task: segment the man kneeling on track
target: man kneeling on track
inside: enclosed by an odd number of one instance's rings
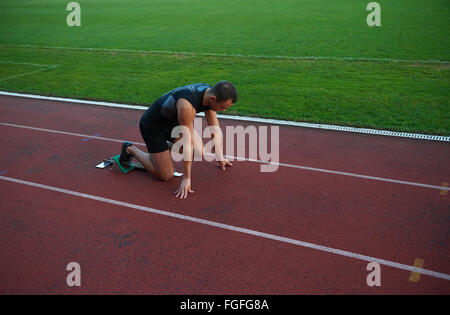
[[[120,163],[127,162],[134,156],[145,168],[149,172],[162,181],[167,181],[173,177],[174,169],[171,154],[169,150],[175,142],[179,141],[181,137],[175,139],[170,136],[174,127],[181,126],[190,132],[191,146],[184,148],[191,157],[195,150],[200,150],[203,155],[203,144],[200,140],[201,148],[192,148],[200,143],[194,141],[195,136],[193,127],[195,115],[200,112],[205,112],[205,116],[209,126],[219,126],[216,111],[224,111],[237,101],[237,92],[232,83],[227,81],[220,81],[212,87],[208,84],[198,83],[180,87],[169,92],[157,99],[143,115],[140,121],[140,131],[147,147],[148,153],[143,152],[130,142],[125,142],[122,147],[122,151],[119,159]],[[191,185],[191,158],[185,158],[183,179],[179,188],[175,193],[177,197],[186,198],[188,194],[193,192]],[[232,165],[229,161],[223,157],[223,148],[215,145],[216,157],[218,166],[225,170],[227,165]],[[215,129],[220,132],[220,128]],[[221,138],[222,134],[216,138]]]

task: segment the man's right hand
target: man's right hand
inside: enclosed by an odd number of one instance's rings
[[[178,190],[176,191],[175,192],[177,198],[187,198],[188,193],[194,193],[194,192],[191,188],[191,179],[189,178],[183,178],[183,179]]]

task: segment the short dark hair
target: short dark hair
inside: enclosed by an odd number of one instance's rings
[[[216,96],[218,102],[227,101],[225,100],[231,99],[233,104],[237,101],[238,95],[237,97],[237,92],[234,86],[231,82],[227,81],[218,81],[212,88],[210,92],[212,95]]]

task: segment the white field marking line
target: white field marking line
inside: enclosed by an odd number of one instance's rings
[[[53,69],[57,67],[57,65],[49,65],[37,64],[20,62],[6,61],[1,61],[0,59],[0,63],[9,64],[24,65],[38,67],[43,67],[43,69],[36,70],[29,72],[24,73],[3,78],[0,79],[0,82],[25,76],[27,76],[38,73]]]
[[[157,50],[138,50],[126,49],[104,48],[75,47],[55,46],[22,45],[7,45],[9,44],[1,46],[11,47],[30,48],[53,49],[67,50],[84,51],[112,52],[119,53],[133,53],[156,54],[181,55],[191,56],[222,57],[243,58],[266,59],[300,60],[326,60],[349,61],[359,61],[382,62],[420,63],[433,64],[446,64],[450,63],[449,61],[433,60],[435,59],[425,60],[410,60],[406,59],[384,58],[358,57],[347,57],[325,56],[294,56],[272,55],[235,54],[219,53],[205,52],[205,53],[169,51]]]
[[[40,67],[48,67],[53,65],[36,64],[34,63],[16,62],[12,61],[8,61],[0,60],[0,63],[13,64],[22,65],[26,65]]]
[[[227,115],[217,114],[218,118],[223,119],[270,124],[319,129],[346,132],[350,132],[383,136],[391,136],[424,140],[443,141],[450,142],[450,137],[435,135],[430,135],[382,130],[334,125],[309,123],[262,118],[249,117],[233,115]],[[75,103],[128,109],[141,110],[145,111],[149,107],[143,106],[104,102],[55,97],[27,94],[13,93],[15,92],[0,91],[0,95],[37,99]],[[197,116],[205,117],[204,113],[200,113]]]
[[[38,73],[44,72],[44,71],[56,68],[56,66],[52,66],[43,69],[37,70],[30,72],[25,73],[17,75],[15,75],[0,79],[0,81],[4,81],[21,77],[26,76],[27,76]]]
[[[440,190],[440,191],[445,190],[450,191],[450,187],[433,185],[414,182],[391,179],[346,172],[323,169],[292,164],[284,163],[278,163],[246,158],[224,155],[225,158],[240,161],[244,161],[275,165],[292,168],[338,175],[341,175],[371,180],[407,185]],[[116,139],[69,132],[47,129],[0,122],[0,125],[5,126],[27,129],[58,134],[67,135],[93,139],[123,143],[125,140]],[[145,143],[133,142],[136,145],[145,146]],[[206,155],[215,156],[214,154],[206,153]]]
[[[0,179],[5,181],[34,187],[65,194],[106,203],[138,210],[191,222],[193,222],[218,228],[246,234],[268,239],[321,251],[369,262],[376,262],[382,265],[417,273],[445,280],[450,280],[450,275],[399,263],[342,250],[321,245],[306,242],[280,236],[257,231],[245,228],[229,225],[217,222],[179,214],[125,202],[74,191],[27,181],[4,176],[0,176]]]

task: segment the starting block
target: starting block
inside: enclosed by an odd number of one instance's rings
[[[105,159],[99,164],[95,167],[102,169],[114,164],[116,164],[123,173],[126,174],[136,169],[139,170],[145,171],[145,167],[140,163],[132,160],[127,162],[123,164],[119,163],[119,159],[120,155],[121,154]],[[183,176],[183,173],[180,173],[175,170],[174,171],[174,177],[179,177]]]

